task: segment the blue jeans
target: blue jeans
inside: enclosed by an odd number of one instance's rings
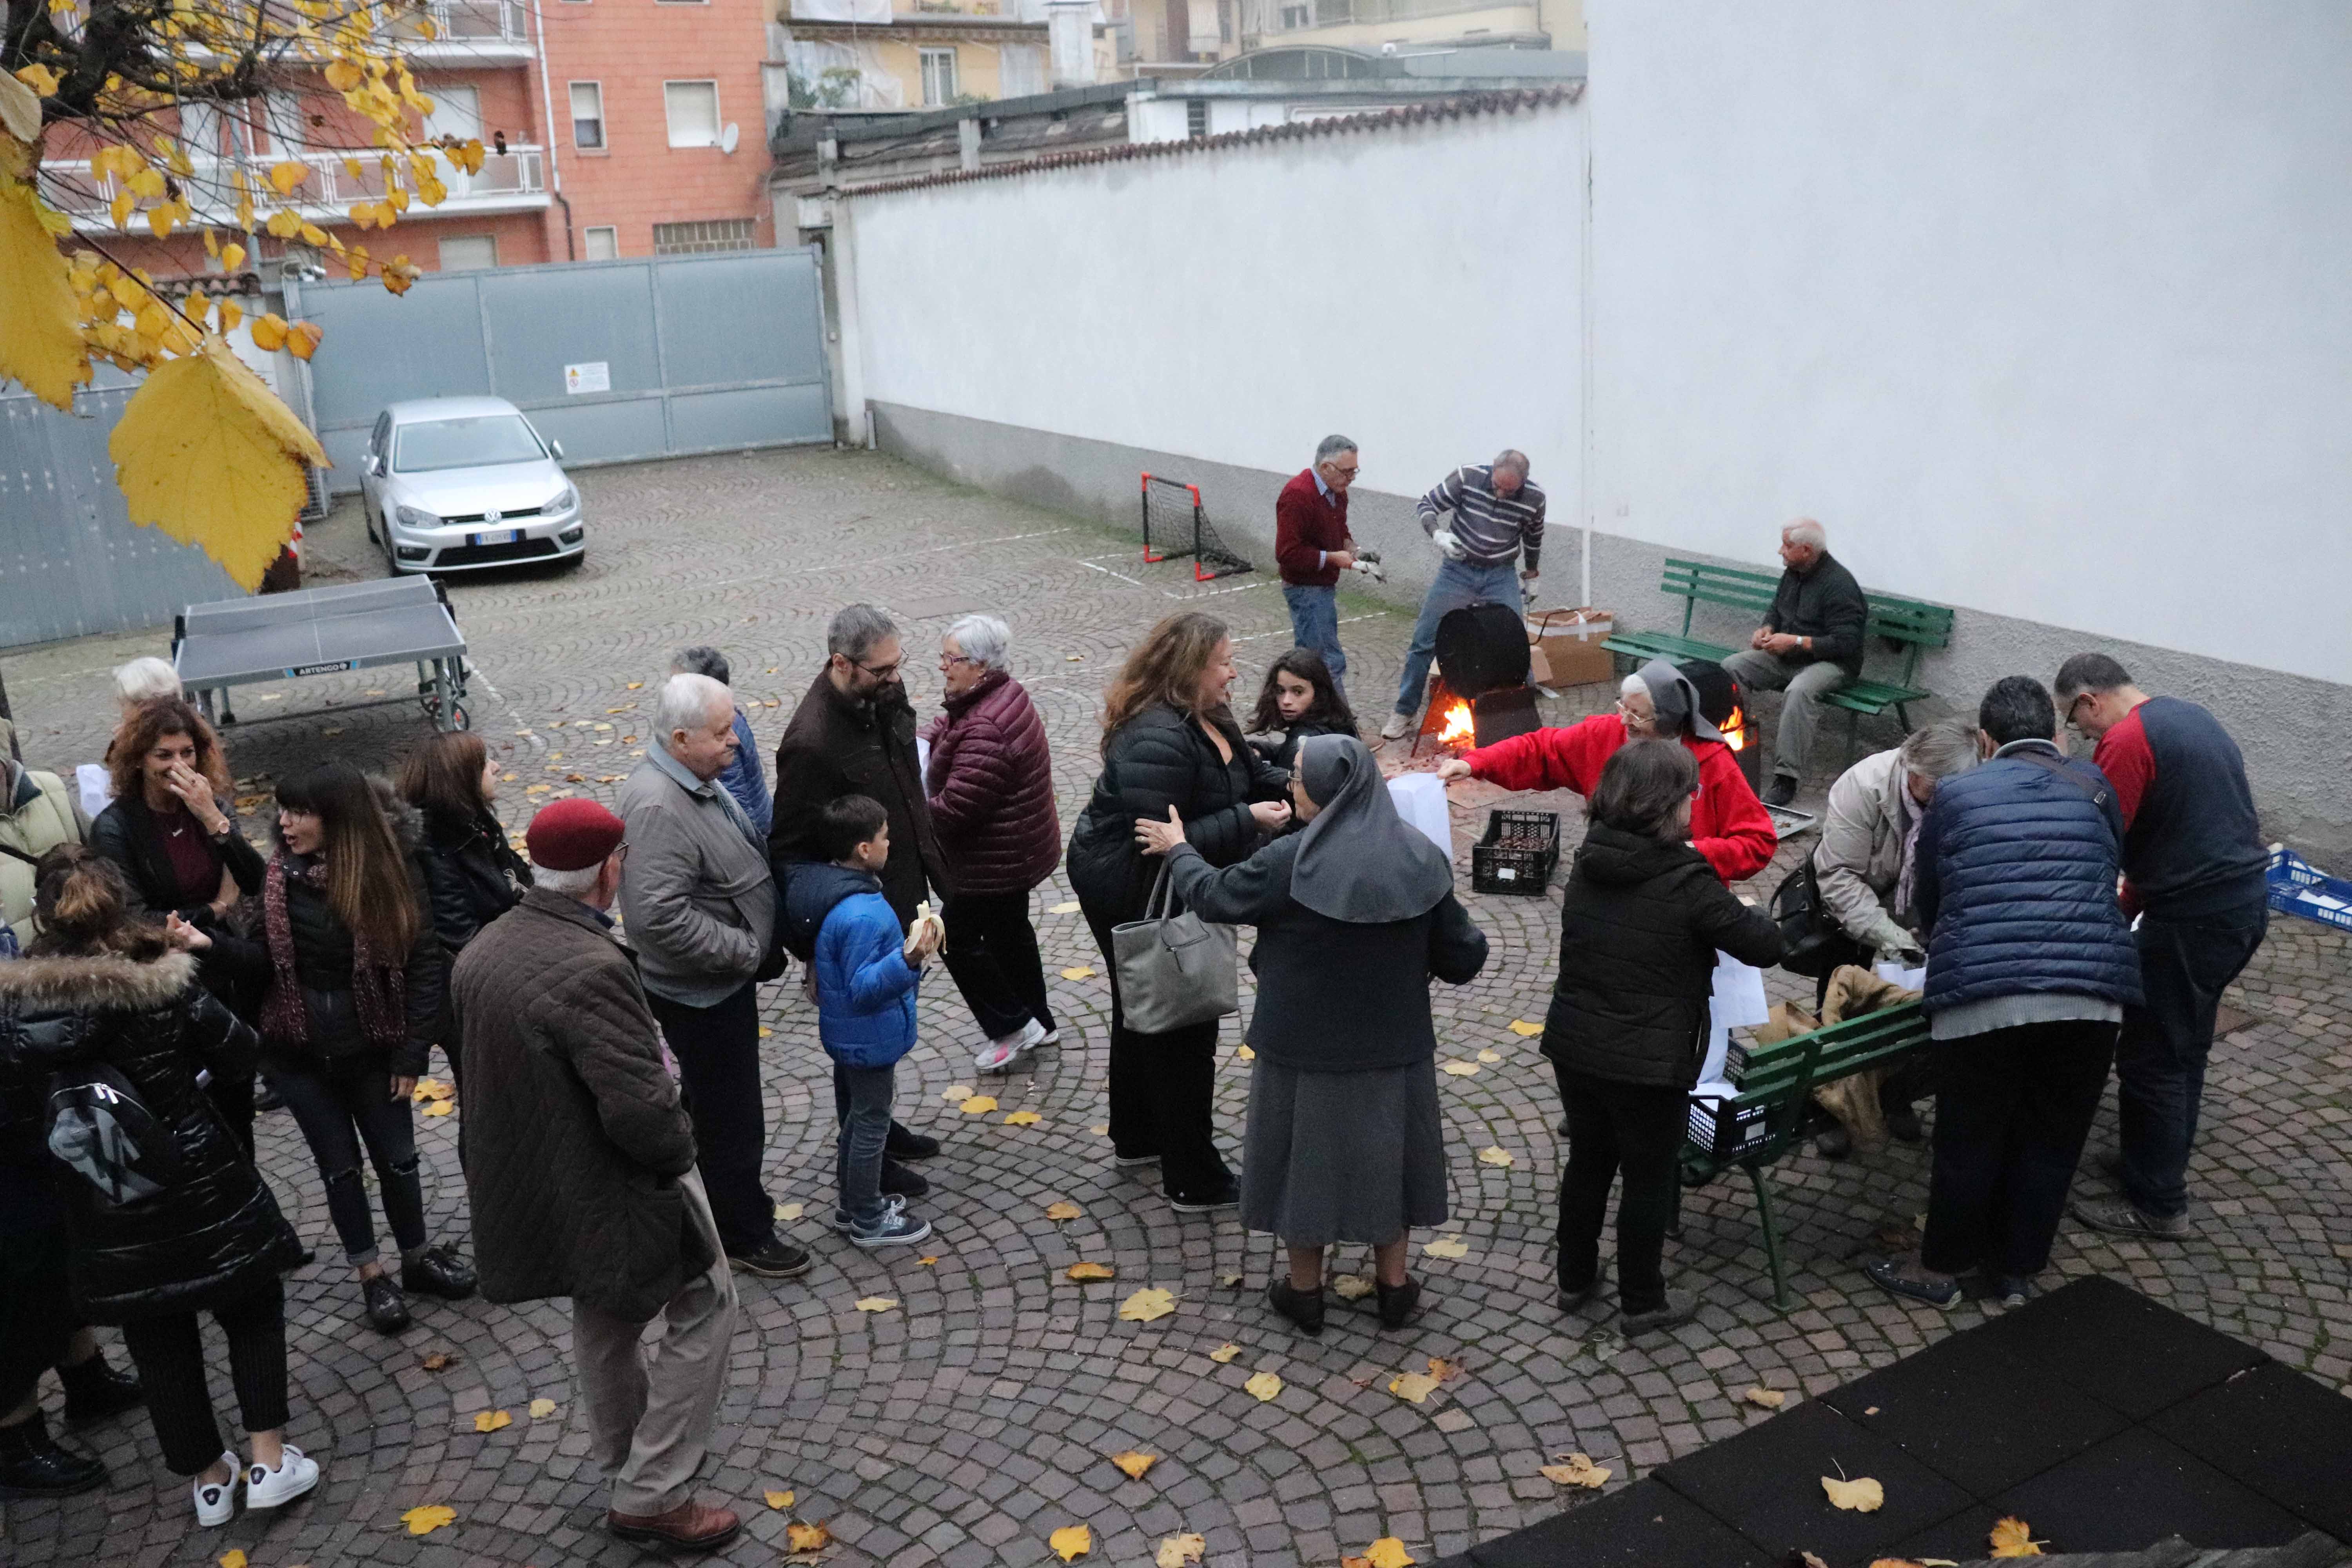
[[[891,1121],[895,1083],[895,1065],[874,1068],[856,1068],[835,1061],[833,1068],[838,1121],[837,1182],[840,1205],[856,1226],[869,1226],[880,1219],[882,1206],[879,1183]]]
[[[2182,1215],[2188,1207],[2186,1172],[2198,1131],[2205,1074],[2222,990],[2244,967],[2266,933],[2268,910],[2257,903],[2249,910],[2174,921],[2144,915],[2133,935],[2141,967],[2144,1005],[2126,1007],[2116,1054],[2119,1128],[2125,1194],[2141,1212],[2164,1218]]]
[[[1456,609],[1486,600],[1506,605],[1517,611],[1522,605],[1517,574],[1513,561],[1490,563],[1446,561],[1442,564],[1424,598],[1401,677],[1395,708],[1396,713],[1409,717],[1419,710],[1425,692],[1429,667],[1433,656],[1438,626],[1444,616]]]
[[[1320,653],[1343,697],[1346,659],[1339,640],[1335,587],[1285,584],[1283,592],[1291,615],[1295,645]]]

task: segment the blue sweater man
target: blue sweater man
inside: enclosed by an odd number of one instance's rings
[[[930,1224],[908,1209],[904,1196],[880,1192],[885,1147],[891,1125],[896,1066],[917,1040],[917,995],[924,963],[938,950],[944,931],[936,916],[921,917],[905,937],[878,879],[890,849],[887,810],[870,796],[842,795],[820,808],[813,840],[824,860],[796,868],[786,893],[787,934],[811,952],[822,1045],[833,1062],[838,1125],[836,1226],[862,1249],[921,1242],[932,1233]]]

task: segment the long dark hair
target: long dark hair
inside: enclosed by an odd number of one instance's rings
[[[1284,717],[1278,705],[1277,677],[1286,672],[1310,684],[1315,698],[1301,721],[1336,726],[1350,735],[1358,730],[1356,718],[1343,695],[1339,691],[1323,658],[1317,650],[1297,646],[1275,659],[1269,666],[1250,726],[1255,732],[1288,729],[1292,721]]]
[[[163,955],[170,947],[163,927],[142,915],[126,875],[118,865],[81,844],[61,844],[44,854],[36,865],[34,911],[41,930],[29,949],[31,956],[84,956],[112,952],[144,962]]]
[[[276,799],[279,808],[319,816],[323,829],[321,853],[326,869],[326,895],[331,910],[352,933],[368,942],[383,963],[400,963],[416,936],[422,918],[410,883],[408,863],[373,785],[364,773],[348,763],[330,761],[278,784]]]
[[[481,737],[468,731],[436,731],[405,756],[398,774],[398,788],[403,798],[426,815],[457,825],[470,823],[488,813],[488,802],[483,798],[481,780],[488,753]]]

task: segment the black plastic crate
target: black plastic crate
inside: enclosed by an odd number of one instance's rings
[[[1559,826],[1557,813],[1496,809],[1491,812],[1483,839],[1473,847],[1473,888],[1478,892],[1538,896],[1543,894],[1559,859]]]

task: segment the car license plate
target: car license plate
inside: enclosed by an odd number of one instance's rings
[[[516,541],[519,535],[519,531],[511,529],[473,532],[468,535],[468,542],[473,545],[492,545],[510,543]]]

